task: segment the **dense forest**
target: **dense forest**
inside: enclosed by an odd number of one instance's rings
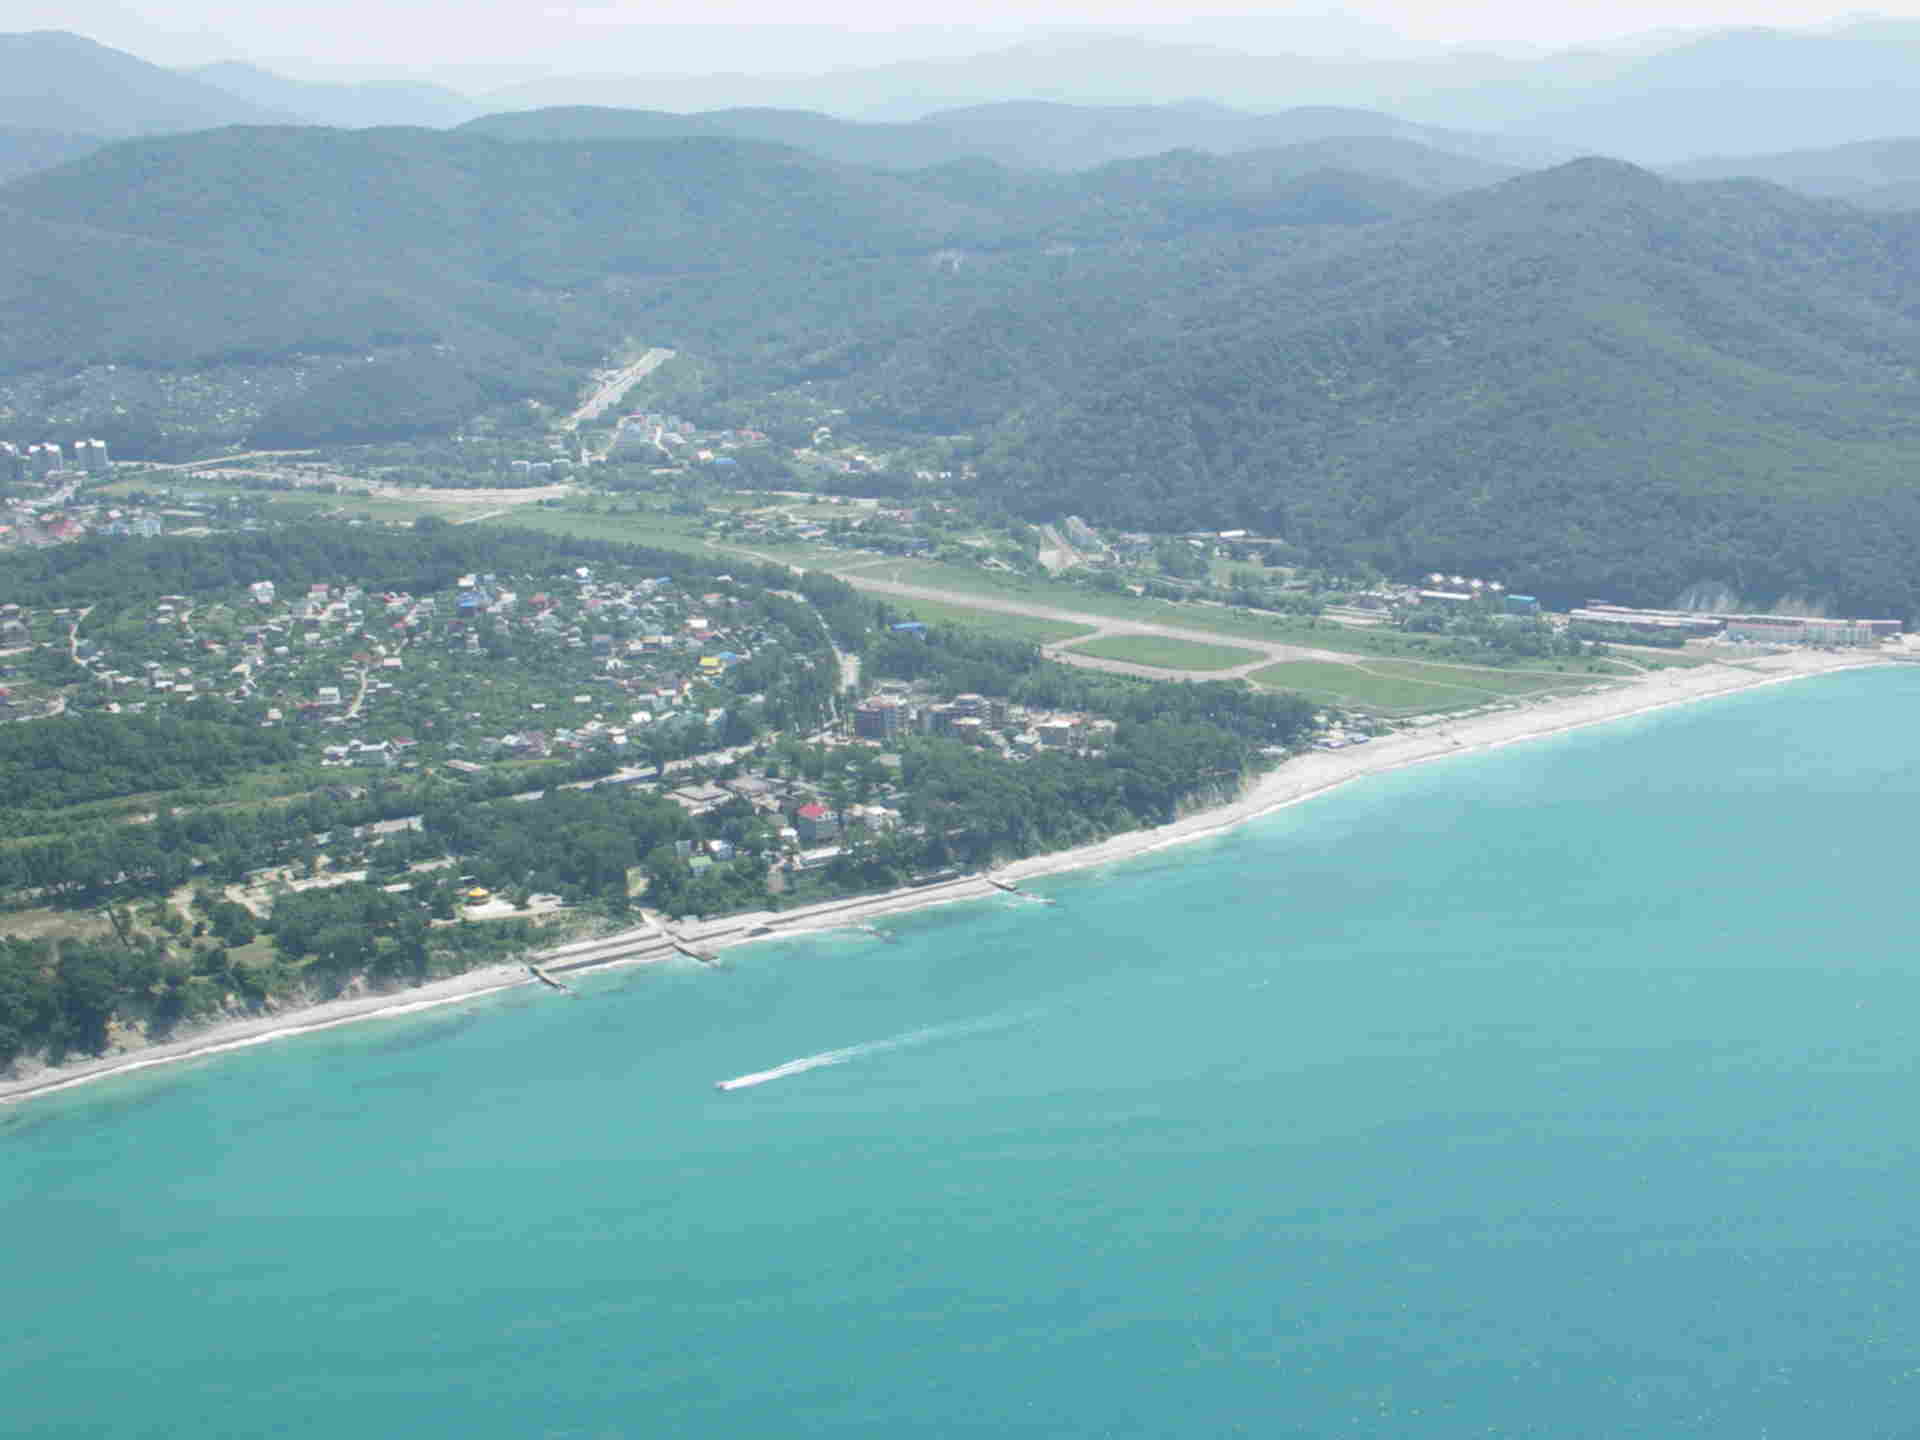
[[[233,719],[190,720],[168,716],[73,715],[0,727],[0,793],[7,795],[8,809],[0,818],[0,831],[30,820],[19,811],[58,809],[92,801],[185,787],[216,785],[257,768],[293,760],[298,746],[285,731],[264,729]]]
[[[1343,254],[1255,272],[1168,347],[1107,351],[1099,385],[1003,430],[981,472],[1014,505],[1032,515],[1068,508],[1123,524],[1175,528],[1232,524],[1286,537],[1309,554],[1359,558],[1397,575],[1436,569],[1496,575],[1556,601],[1611,594],[1669,603],[1690,584],[1712,580],[1763,603],[1790,591],[1822,596],[1847,609],[1914,614],[1920,493],[1910,480],[1920,438],[1911,421],[1920,326],[1899,299],[1920,227],[1911,217],[1868,217],[1753,185],[1674,186],[1619,164],[1588,162],[1455,199],[1405,226],[1380,231]]]

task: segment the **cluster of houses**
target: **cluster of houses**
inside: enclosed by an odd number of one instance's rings
[[[768,436],[752,428],[705,430],[678,416],[666,413],[636,412],[620,417],[607,456],[610,461],[637,461],[674,464],[692,462],[729,468],[736,463],[727,451],[767,444]]]
[[[442,677],[485,676],[494,720],[524,711],[522,723],[504,733],[476,733],[483,716],[456,708],[431,720],[434,747],[461,758],[450,772],[472,774],[484,758],[541,757],[598,744],[620,749],[642,727],[717,722],[726,712],[704,686],[777,637],[746,616],[731,588],[692,594],[668,579],[602,580],[584,568],[531,594],[495,574],[463,575],[450,593],[369,592],[358,585],[314,583],[288,593],[272,580],[254,580],[233,597],[200,603],[185,595],[160,596],[143,617],[118,617],[110,630],[91,633],[79,612],[56,613],[38,639],[72,644],[73,658],[104,692],[84,701],[117,713],[209,699],[255,704],[263,725],[302,722],[351,731],[321,746],[321,764],[383,768],[413,763],[418,740],[369,720],[415,684],[438,655],[462,656],[481,647],[483,629],[535,638],[542,653],[573,657],[559,672],[453,668]],[[33,643],[32,615],[13,605],[0,607],[0,642]]]
[[[690,782],[667,791],[667,797],[695,816],[737,800],[749,805],[768,821],[783,848],[791,850],[834,845],[850,832],[863,829],[872,832],[891,830],[902,824],[901,811],[883,803],[850,803],[835,811],[819,788],[803,780],[771,778],[763,774],[749,774],[731,780]],[[714,853],[714,859],[733,859],[730,846],[727,854]],[[820,862],[831,856],[817,855],[808,858]],[[711,851],[717,842],[707,842]]]
[[[883,682],[872,696],[853,710],[854,733],[857,738],[883,743],[908,735],[942,736],[999,750],[1010,757],[1027,756],[1042,750],[1096,751],[1105,747],[1116,727],[1112,720],[1075,713],[1039,710],[975,694],[962,694],[944,701],[916,695],[911,687],[899,682]]]

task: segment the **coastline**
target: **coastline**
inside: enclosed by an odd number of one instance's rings
[[[1365,778],[1456,755],[1469,754],[1775,684],[1893,663],[1876,657],[1789,652],[1734,666],[1713,662],[1694,669],[1663,671],[1599,692],[1515,704],[1513,708],[1396,732],[1361,746],[1300,756],[1256,781],[1238,798],[1150,830],[1129,831],[1100,842],[1008,863],[997,872],[1003,878],[1023,880],[1122,861],[1210,836]],[[415,988],[339,999],[275,1014],[221,1022],[186,1038],[0,1080],[0,1105],[19,1103],[107,1078],[373,1019],[392,1018],[502,992],[534,981],[522,963],[492,965]],[[833,928],[946,903],[990,897],[998,892],[978,876],[827,902],[796,911],[736,914],[682,930],[681,939],[712,953],[742,943]],[[676,954],[665,935],[650,921],[614,935],[572,942],[529,958],[561,974],[672,959]]]

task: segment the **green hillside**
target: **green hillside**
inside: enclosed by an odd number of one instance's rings
[[[889,176],[839,165],[783,147],[706,136],[633,143],[514,144],[477,135],[407,129],[233,128],[200,134],[128,142],[0,189],[0,201],[47,217],[258,260],[316,263],[349,273],[449,276],[552,290],[597,281],[609,275],[641,275],[831,255],[931,249],[956,237],[993,239],[995,221],[929,196]]]
[[[332,274],[53,220],[29,210],[12,208],[7,190],[0,189],[0,373],[116,361],[176,370],[225,359],[424,341],[450,327],[451,318],[366,276],[354,283]]]
[[[240,128],[123,142],[0,188],[0,207],[20,217],[0,241],[0,370],[73,367],[105,359],[177,367],[223,358],[400,345],[448,344],[484,371],[544,358],[583,367],[632,323],[666,323],[665,341],[738,351],[748,340],[733,324],[774,283],[779,325],[812,350],[808,326],[885,334],[902,316],[888,304],[825,304],[811,273],[824,266],[925,270],[924,258],[952,247],[1019,253],[1064,240],[1101,243],[1175,237],[1200,228],[1366,223],[1425,203],[1420,193],[1395,182],[1327,173],[1278,175],[1258,157],[1167,156],[1071,177],[1033,177],[974,163],[900,176],[838,164],[785,147],[709,136],[640,141],[512,143],[469,132]],[[946,289],[972,292],[974,276]]]
[[[383,369],[331,381],[331,389],[280,409],[270,431],[288,443],[448,428],[461,406],[527,390],[560,398],[678,277],[744,275],[894,255],[922,256],[952,242],[995,241],[1006,229],[1001,218],[875,172],[844,167],[781,146],[699,137],[650,143],[523,144],[422,130],[341,131],[292,127],[225,130],[122,142],[0,189],[0,376],[113,362],[177,370],[230,360],[271,361],[303,354],[381,351]]]
[[[1911,217],[1875,217],[1757,185],[1675,186],[1616,162],[1590,161],[1462,197],[1403,223],[1362,232],[1332,255],[1274,264],[1219,287],[1163,345],[1103,345],[1094,383],[999,428],[981,473],[1011,504],[1031,514],[1072,511],[1154,528],[1241,526],[1284,535],[1311,550],[1366,556],[1401,574],[1434,569],[1497,573],[1539,594],[1669,599],[1694,581],[1716,580],[1752,597],[1815,590],[1854,606],[1911,613],[1920,554],[1919,324],[1906,290],[1920,227]]]

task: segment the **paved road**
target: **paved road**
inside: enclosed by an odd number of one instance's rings
[[[214,456],[194,461],[162,464],[150,464],[145,466],[146,472],[187,471],[206,467],[225,466],[236,461],[313,455],[313,450],[261,450]]]
[[[650,349],[638,360],[626,367],[600,386],[588,400],[568,418],[563,428],[573,429],[583,422],[596,419],[621,399],[629,388],[675,355],[675,350],[655,347]]]

